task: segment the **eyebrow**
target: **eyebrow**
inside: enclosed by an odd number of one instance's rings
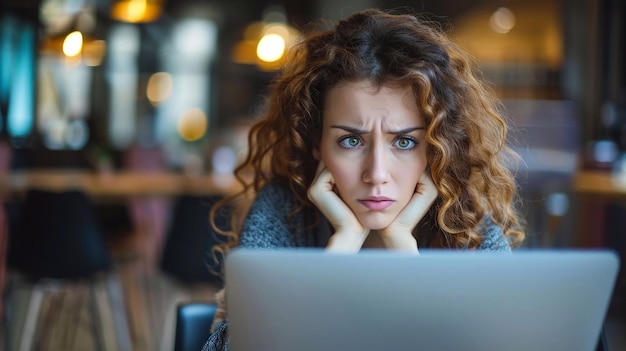
[[[343,125],[331,125],[330,128],[332,128],[341,129],[354,134],[369,134],[369,131]],[[424,127],[410,127],[408,128],[407,128],[395,131],[389,131],[388,133],[396,135],[408,134],[416,130],[423,130],[426,128]]]

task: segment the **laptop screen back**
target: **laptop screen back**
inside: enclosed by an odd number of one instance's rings
[[[436,251],[424,251],[420,256],[377,250],[363,251],[357,255],[332,254],[318,249],[276,250],[253,250],[237,249],[226,257],[226,296],[229,319],[230,346],[233,351],[254,350],[405,350],[524,350],[594,350],[607,311],[619,265],[618,258],[613,253],[601,251],[517,251],[512,254]]]

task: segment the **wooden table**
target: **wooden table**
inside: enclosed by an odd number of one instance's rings
[[[581,246],[586,247],[605,247],[610,239],[611,233],[622,230],[622,225],[615,226],[614,222],[616,214],[626,201],[626,177],[620,177],[607,170],[579,170],[573,175],[572,191],[579,196],[580,206],[580,216],[578,220],[577,231],[577,236]]]
[[[619,196],[617,197],[626,196],[626,177],[618,177],[614,175],[609,171],[600,171],[580,170],[575,173],[573,179],[573,191],[579,193],[600,196]]]
[[[211,174],[197,175],[188,175],[176,172],[138,172],[124,171],[108,173],[99,173],[81,170],[30,170],[0,174],[0,194],[9,196],[22,193],[29,189],[37,188],[55,191],[61,191],[75,189],[84,191],[90,196],[96,198],[118,198],[155,195],[160,196],[174,196],[186,194],[205,195],[222,195],[231,194],[242,188],[231,174],[215,175]]]

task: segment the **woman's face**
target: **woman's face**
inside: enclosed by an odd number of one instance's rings
[[[383,229],[391,223],[410,200],[427,165],[425,134],[425,122],[414,102],[410,89],[383,87],[377,91],[368,81],[342,83],[327,92],[323,109],[323,127],[321,141],[319,147],[319,155],[334,179],[337,193],[350,208],[364,227],[373,230]]]

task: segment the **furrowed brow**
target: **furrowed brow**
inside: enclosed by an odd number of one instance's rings
[[[425,127],[409,127],[411,128],[407,128],[395,131],[389,131],[388,133],[396,135],[399,135],[408,134],[416,130],[425,130]]]
[[[362,130],[357,128],[352,127],[343,125],[331,125],[330,128],[340,129],[348,132],[354,134],[362,135],[363,134],[369,134],[370,132],[366,130]],[[409,127],[411,128],[407,128],[395,131],[389,131],[388,133],[396,135],[401,135],[410,133],[416,130],[425,130],[425,127]]]
[[[360,134],[358,135],[366,134],[370,133],[370,132],[366,130],[362,130],[357,128],[352,127],[343,125],[331,125],[330,128],[333,128],[340,129],[353,134]]]

